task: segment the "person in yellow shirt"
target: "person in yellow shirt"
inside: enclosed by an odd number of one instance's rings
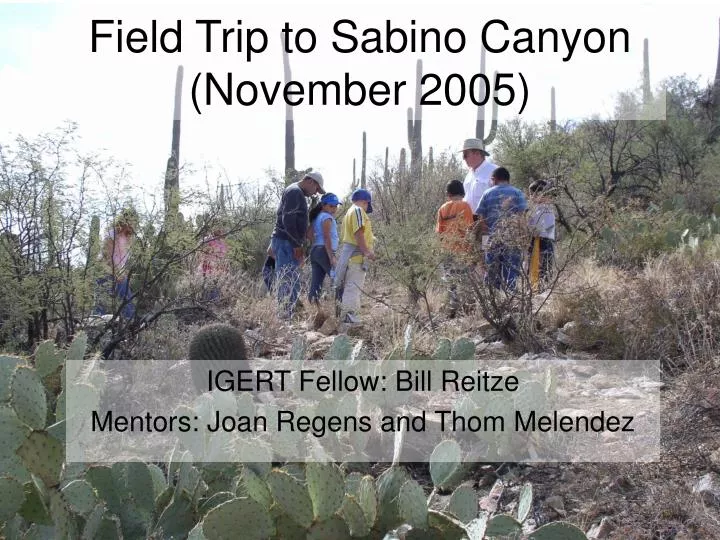
[[[375,260],[376,256],[373,250],[374,240],[371,223],[368,214],[372,213],[372,197],[369,191],[362,189],[356,189],[351,196],[352,203],[345,215],[342,222],[342,231],[335,277],[336,297],[340,302],[339,318],[343,322],[355,324],[360,322],[358,315],[360,304],[361,293],[364,286],[367,269],[367,262]]]
[[[467,238],[469,232],[474,223],[473,212],[469,204],[463,200],[465,193],[463,183],[459,180],[451,180],[446,187],[447,201],[438,209],[435,232],[439,234],[444,253],[444,259],[442,264],[443,274],[443,280],[448,286],[448,314],[450,318],[454,318],[460,303],[457,290],[458,282],[470,264],[470,255],[472,247]]]

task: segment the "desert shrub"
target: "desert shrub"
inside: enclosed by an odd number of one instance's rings
[[[635,274],[623,270],[599,266],[588,259],[574,269],[572,280],[568,280],[549,302],[549,306],[543,318],[544,325],[559,327],[570,321],[575,322],[570,331],[573,348],[598,351],[608,359],[661,359],[670,369],[704,364],[715,360],[720,352],[720,269],[720,243],[716,240],[705,243],[694,249],[686,247],[659,256],[647,262],[642,270]]]
[[[647,210],[631,206],[616,209],[599,231],[594,247],[594,256],[602,264],[608,264],[627,269],[641,269],[647,261],[664,254],[673,253],[679,246],[689,243],[691,238],[696,238],[700,241],[707,240],[720,233],[720,220],[714,215],[706,217],[687,211],[684,198],[677,195],[673,200],[666,201],[662,208],[653,206]]]

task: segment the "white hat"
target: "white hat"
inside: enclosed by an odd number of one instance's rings
[[[463,152],[467,150],[479,150],[486,156],[490,155],[484,148],[483,140],[476,138],[465,139],[462,150],[458,152]]]
[[[321,194],[325,194],[325,191],[323,187],[324,183],[324,180],[322,176],[319,172],[307,172],[304,176],[304,178],[310,178],[316,182],[320,187],[319,191]]]

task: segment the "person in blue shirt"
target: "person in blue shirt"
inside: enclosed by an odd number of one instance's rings
[[[491,175],[491,187],[485,191],[479,202],[475,213],[478,217],[478,225],[483,236],[483,247],[485,251],[486,282],[496,288],[510,290],[515,288],[518,275],[522,268],[522,251],[520,247],[511,244],[508,237],[502,233],[513,217],[526,212],[528,208],[527,201],[523,192],[510,184],[510,175],[507,169],[499,166]]]
[[[339,238],[335,216],[338,207],[341,203],[336,195],[332,193],[325,193],[310,213],[310,222],[311,226],[308,231],[312,246],[310,254],[311,268],[311,284],[308,297],[311,303],[318,304],[320,295],[326,274],[333,278],[333,272],[336,265],[336,254],[339,243]]]

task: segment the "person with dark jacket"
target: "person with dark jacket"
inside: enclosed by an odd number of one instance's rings
[[[284,191],[277,212],[277,219],[271,238],[271,250],[275,257],[275,267],[281,318],[288,319],[292,317],[299,294],[300,288],[299,266],[304,257],[303,246],[307,230],[309,218],[308,206],[306,197],[310,197],[318,193],[324,194],[322,174],[316,172],[307,172],[301,181],[289,185]]]

